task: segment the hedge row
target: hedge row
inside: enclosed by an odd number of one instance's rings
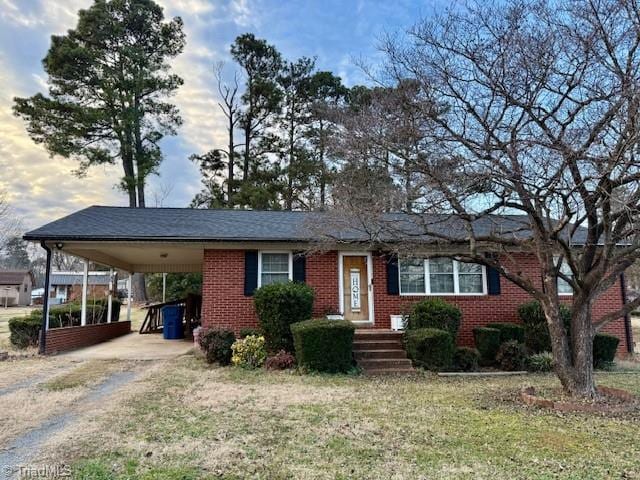
[[[292,324],[291,328],[298,365],[310,370],[333,373],[349,371],[352,367],[352,355],[355,327],[351,322],[345,321],[319,320],[308,320]]]

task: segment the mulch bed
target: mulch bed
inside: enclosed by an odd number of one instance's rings
[[[625,390],[602,386],[597,389],[600,398],[593,401],[581,401],[564,395],[562,389],[557,389],[551,392],[549,396],[560,399],[552,399],[537,395],[534,387],[527,387],[522,389],[519,395],[521,401],[527,405],[539,407],[565,413],[573,412],[610,414],[611,413],[625,413],[637,410],[640,406],[640,399]]]

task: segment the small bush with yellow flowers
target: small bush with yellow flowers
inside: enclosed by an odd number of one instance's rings
[[[267,357],[267,354],[265,346],[265,339],[263,336],[249,335],[235,342],[232,346],[232,364],[243,368],[252,369],[260,368],[264,363]]]

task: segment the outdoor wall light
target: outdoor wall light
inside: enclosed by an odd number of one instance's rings
[[[55,246],[58,250],[62,250],[64,245],[63,243],[59,242],[58,241],[55,245]]]

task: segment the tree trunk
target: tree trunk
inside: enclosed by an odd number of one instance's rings
[[[132,298],[134,302],[139,303],[143,303],[147,301],[147,296],[145,279],[145,275],[142,273],[134,273],[132,280]]]
[[[249,126],[250,119],[247,120],[248,124],[245,127],[245,147],[243,163],[243,183],[248,180],[249,166],[250,151],[251,129],[250,124]]]
[[[229,135],[228,158],[228,174],[227,197],[227,204],[229,207],[233,207],[234,181],[234,163],[235,159],[234,142],[234,121],[233,116],[230,112],[229,119]]]
[[[550,333],[556,373],[566,393],[577,398],[592,399],[597,396],[594,377],[593,356],[593,330],[590,306],[580,298],[576,298],[572,309],[571,328],[571,334],[567,336],[559,311],[559,305],[544,308]]]

